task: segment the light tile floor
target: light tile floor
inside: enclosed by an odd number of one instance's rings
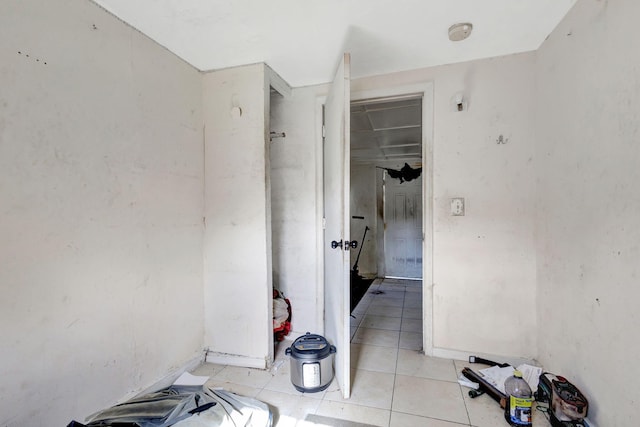
[[[343,399],[335,379],[326,391],[315,393],[299,393],[291,383],[288,357],[283,353],[296,337],[291,337],[278,345],[274,367],[268,371],[210,364],[204,364],[191,373],[198,375],[207,375],[211,377],[207,384],[211,387],[221,387],[242,395],[254,397],[270,405],[274,411],[275,427],[309,426],[302,421],[308,413],[386,427],[457,427],[461,426],[488,427],[508,426],[498,404],[486,395],[473,399],[468,396],[468,389],[458,384],[457,380],[463,367],[470,366],[467,362],[428,357],[421,353],[422,343],[422,294],[421,281],[376,280],[353,312],[351,327],[352,338],[351,353],[352,394],[349,400]],[[541,427],[550,425],[542,412],[533,411],[533,427]],[[473,370],[482,369],[482,365],[473,364]]]

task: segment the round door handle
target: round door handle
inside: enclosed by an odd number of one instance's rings
[[[339,242],[334,240],[334,241],[331,242],[331,248],[334,249],[338,248],[338,247],[342,248],[343,244],[343,242],[341,239]]]

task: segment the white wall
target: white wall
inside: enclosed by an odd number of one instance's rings
[[[536,308],[535,291],[534,217],[533,120],[533,73],[534,63],[532,54],[523,54],[434,69],[435,94],[433,195],[434,199],[433,282],[433,331],[434,347],[469,352],[532,358],[537,354],[535,312]],[[454,197],[465,197],[465,216],[451,216],[450,200]],[[452,99],[459,90],[463,92],[467,104],[466,111],[456,112]],[[498,144],[501,136],[506,143]]]
[[[265,124],[268,128],[269,100],[268,78],[264,64],[257,64],[204,74],[203,95],[203,110],[205,129],[205,211],[206,223],[204,245],[205,344],[211,352],[206,360],[248,366],[263,367],[273,358],[272,333],[271,225],[268,174],[268,137],[265,132]]]
[[[202,179],[201,76],[192,68],[87,0],[7,0],[0,2],[0,333],[3,342],[0,352],[0,421],[1,426],[66,425],[148,386],[201,355],[203,331],[202,276]]]
[[[606,1],[580,1],[537,52],[537,134],[536,153],[538,176],[538,196],[537,241],[540,360],[549,371],[560,373],[575,383],[590,399],[590,416],[599,426],[628,426],[637,424],[636,387],[633,383],[638,371],[636,361],[640,346],[637,329],[640,322],[637,308],[640,291],[638,284],[640,248],[640,149],[639,141],[640,117],[640,39],[628,29],[635,28],[640,11],[640,3],[632,0]]]
[[[203,336],[209,349],[260,365],[271,357],[269,152],[263,132],[269,113],[264,64],[210,73],[203,78],[195,70],[91,3],[78,0],[8,0],[0,3],[0,313],[3,342],[0,391],[0,425],[62,424],[107,406],[171,373],[199,354]],[[639,40],[628,33],[640,11],[637,1],[580,1],[538,52],[368,78],[352,82],[353,92],[435,82],[433,153],[434,236],[433,283],[424,284],[433,297],[433,342],[440,355],[474,353],[540,358],[546,369],[567,375],[591,398],[591,417],[601,425],[632,425],[632,392],[627,359],[638,352],[635,338],[640,212],[638,182]],[[319,240],[318,97],[325,95],[326,85],[295,89],[290,98],[274,98],[271,129],[288,133],[271,147],[277,285],[292,299],[294,330],[322,332],[322,306]],[[468,211],[464,218],[449,215],[450,197],[465,197]],[[453,107],[454,94],[463,91],[468,109],[460,114]],[[244,114],[234,119],[229,112],[238,105]],[[202,212],[208,223],[202,245]],[[204,162],[201,125],[206,124]]]
[[[435,89],[433,152],[434,230],[433,341],[440,354],[459,356],[468,352],[510,356],[536,357],[536,281],[534,231],[534,176],[533,159],[534,53],[512,56],[362,79],[352,82],[352,92],[359,93],[385,88],[418,84],[433,81]],[[325,85],[294,89],[291,99],[283,100],[278,108],[282,115],[293,121],[301,142],[289,146],[289,156],[297,156],[306,171],[315,170],[316,158],[304,156],[318,141],[313,115],[317,113],[314,97],[324,95]],[[284,251],[292,254],[282,262],[291,296],[294,291],[314,295],[304,270],[296,267],[294,251]],[[453,218],[449,213],[450,197],[466,197],[467,216]],[[314,210],[291,194],[290,204],[300,207],[299,221],[311,225]],[[453,105],[454,94],[463,91],[468,102],[468,111],[457,113]],[[292,305],[309,316],[318,309],[309,300],[297,301],[294,297]],[[314,193],[317,184],[310,180],[299,186],[298,193]],[[294,234],[300,229],[298,224],[283,223],[282,228]],[[316,241],[311,239],[305,242],[304,253],[311,255]],[[500,135],[509,140],[506,144],[496,144]],[[426,283],[427,293],[431,290],[430,283]]]

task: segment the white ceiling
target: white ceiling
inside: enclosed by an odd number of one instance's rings
[[[422,97],[408,96],[391,99],[357,101],[351,102],[350,138],[350,145],[351,161],[357,163],[383,165],[387,163],[400,164],[409,161],[413,167],[422,162]]]
[[[205,71],[261,62],[265,62],[293,87],[329,82],[342,51],[351,52],[353,78],[368,76],[534,50],[538,48],[577,0],[286,0],[92,0],[200,70]],[[455,43],[448,40],[448,27],[457,22],[472,22],[474,27],[469,39]]]

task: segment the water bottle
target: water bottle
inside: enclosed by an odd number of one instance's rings
[[[532,414],[532,393],[530,388],[526,381],[522,378],[522,372],[515,370],[512,377],[506,379],[505,384],[505,392],[507,399],[505,407],[505,418],[510,425],[516,427],[532,427],[532,422],[531,418]]]

